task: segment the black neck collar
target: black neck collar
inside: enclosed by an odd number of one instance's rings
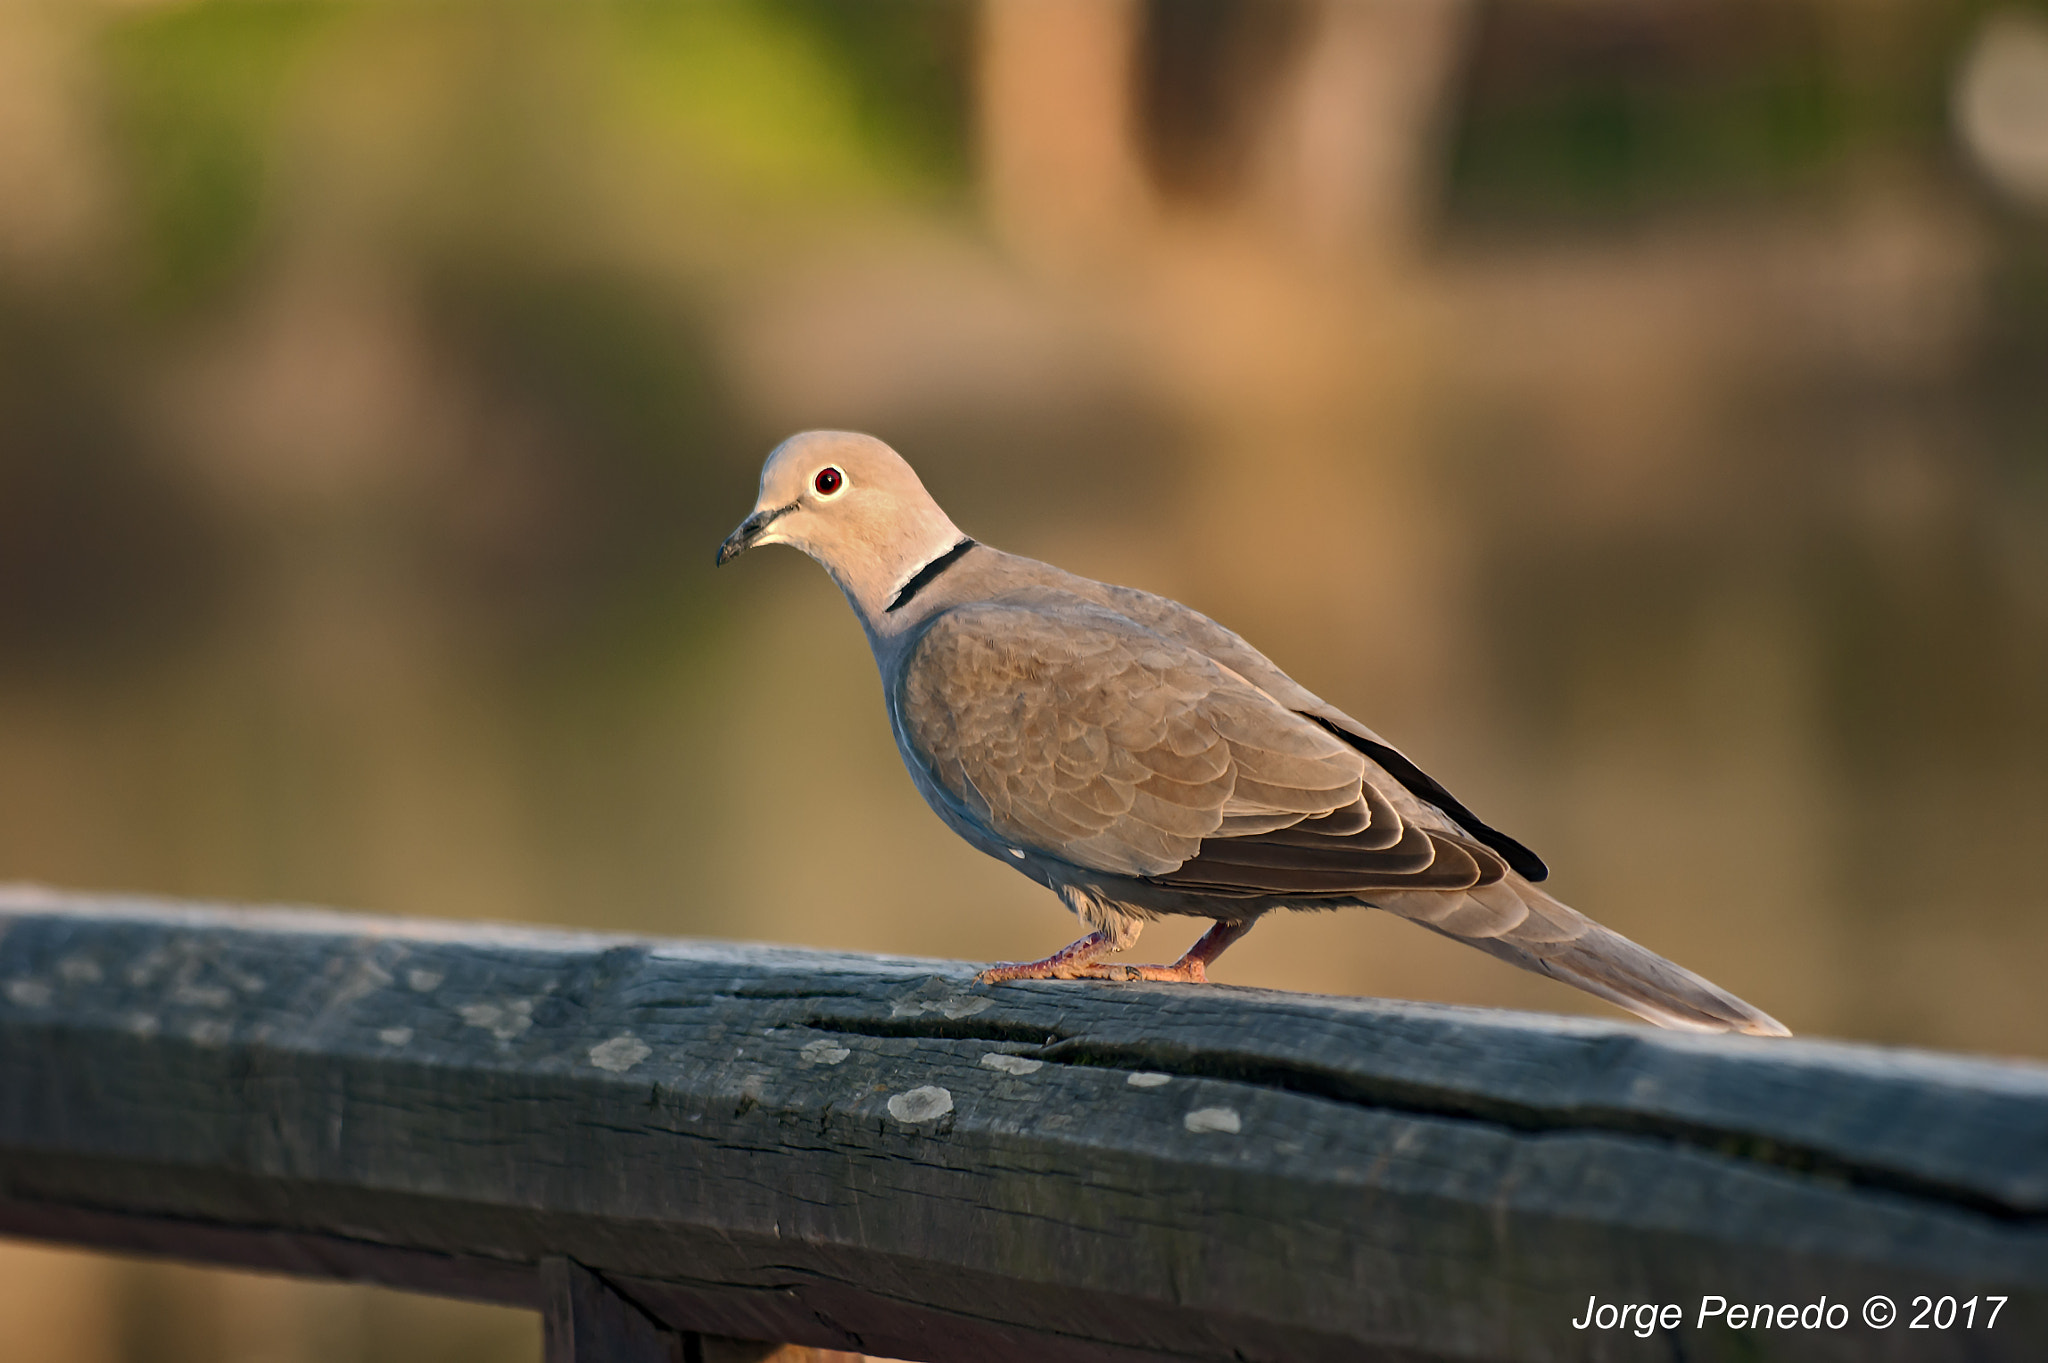
[[[910,578],[885,608],[885,613],[893,613],[911,601],[916,594],[942,574],[977,543],[971,538],[964,536],[946,551],[927,563]]]

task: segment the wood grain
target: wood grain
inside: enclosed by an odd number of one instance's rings
[[[0,1232],[543,1307],[542,1263],[572,1259],[668,1330],[923,1360],[1790,1359],[2032,1358],[2048,1331],[2048,1068],[1854,1046],[1663,1034],[1629,1024],[1222,988],[1045,982],[979,988],[958,963],[16,892],[0,898]],[[1862,1302],[1873,1293],[2008,1297],[1991,1331],[1741,1331],[1691,1321],[1703,1293],[1748,1303]],[[1685,1325],[1650,1337],[1573,1330],[1588,1298],[1685,1305]]]

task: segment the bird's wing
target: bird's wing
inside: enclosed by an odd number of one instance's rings
[[[1440,812],[1474,841],[1491,849],[1515,871],[1533,883],[1547,879],[1549,869],[1535,853],[1515,839],[1480,820],[1442,784],[1372,730],[1297,683],[1240,636],[1181,603],[1135,589],[1103,585],[1106,601],[1116,610],[1154,632],[1186,644],[1230,669],[1289,709],[1316,721],[1363,754],[1386,779],[1382,786],[1398,808],[1412,803],[1401,798],[1402,790]]]
[[[997,837],[1083,866],[1224,897],[1352,895],[1381,888],[1452,889],[1498,881],[1505,870],[1494,854],[1454,832],[1403,818],[1367,776],[1379,774],[1349,743],[1195,650],[1091,602],[1041,598],[964,605],[937,616],[910,653],[896,694],[903,731],[936,780]]]

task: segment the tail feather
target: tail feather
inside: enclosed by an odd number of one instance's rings
[[[1576,912],[1519,877],[1514,875],[1501,883],[1456,895],[1414,893],[1375,899],[1380,906],[1525,969],[1554,978],[1605,999],[1661,1027],[1701,1032],[1736,1032],[1764,1036],[1790,1036],[1790,1031],[1775,1019],[1701,977]]]

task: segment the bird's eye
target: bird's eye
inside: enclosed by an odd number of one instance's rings
[[[843,486],[844,479],[841,471],[834,467],[828,466],[818,471],[814,479],[814,487],[821,496],[832,496]]]

